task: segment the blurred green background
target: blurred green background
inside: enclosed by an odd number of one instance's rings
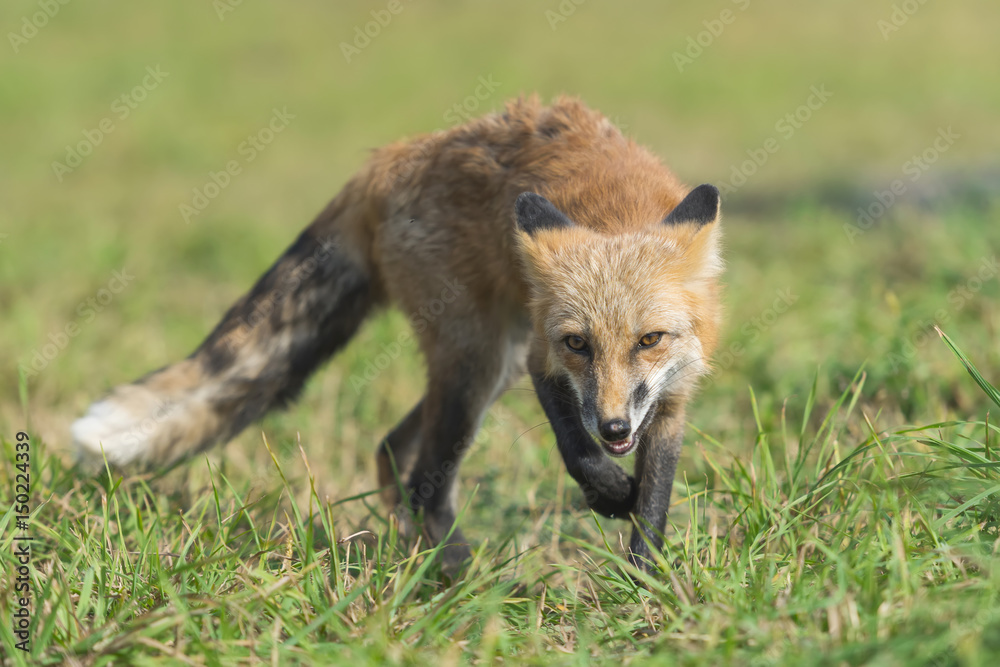
[[[388,2],[200,3],[38,2],[11,0],[0,8],[5,40],[0,71],[0,430],[9,435],[28,424],[53,448],[66,448],[69,423],[107,389],[185,356],[361,164],[370,149],[407,135],[448,127],[461,112],[484,113],[521,94],[577,94],[659,155],[687,183],[743,184],[725,195],[727,323],[715,374],[697,400],[689,421],[737,453],[753,443],[748,385],[756,390],[765,426],[778,424],[785,402],[800,403],[817,372],[822,396],[841,391],[864,363],[868,374],[863,408],[881,427],[978,414],[985,403],[929,327],[939,321],[991,378],[1000,367],[996,266],[1000,87],[998,83],[1000,4],[986,0],[962,2],[600,2],[402,1],[391,14]],[[334,498],[372,488],[374,445],[421,395],[422,363],[411,348],[360,393],[349,381],[406,324],[391,313],[369,324],[349,349],[312,381],[297,408],[265,420],[263,430],[288,449],[298,436],[323,471],[322,488]],[[522,502],[499,489],[552,489],[563,474],[548,429],[534,427],[544,419],[524,381],[501,401],[501,422],[471,457],[465,488],[486,480],[474,523],[491,524],[496,507],[482,501],[497,493],[508,508]],[[252,473],[266,458],[254,427],[225,449],[230,474]],[[190,222],[180,212],[233,159],[241,170]],[[277,109],[294,117],[266,146],[248,152],[243,142],[266,126]],[[886,212],[865,230],[857,228],[859,207],[876,211],[896,180],[901,188]],[[133,276],[119,293],[104,292],[117,271]],[[70,164],[73,152],[89,151],[69,173],[53,163]],[[687,475],[701,472],[696,456],[683,462]],[[29,370],[25,396],[19,392],[19,367]]]
[[[866,655],[900,665],[904,654],[936,664],[989,664],[996,645],[995,540],[996,511],[986,480],[996,473],[988,441],[975,452],[961,449],[976,424],[934,448],[872,449],[833,486],[813,475],[831,494],[813,518],[797,508],[800,478],[763,462],[792,460],[862,366],[867,374],[855,412],[827,436],[842,455],[880,432],[947,419],[984,419],[988,401],[931,329],[940,324],[995,384],[1000,374],[997,204],[1000,199],[1000,5],[992,0],[617,2],[594,0],[426,0],[268,3],[232,0],[148,4],[75,0],[5,0],[0,9],[0,444],[27,427],[35,449],[32,529],[41,540],[34,571],[37,657],[102,664],[164,656],[215,665],[269,653],[273,665],[334,655],[353,664],[396,662],[450,664],[474,655],[533,660],[611,661],[696,664],[861,663]],[[45,448],[69,459],[68,425],[109,388],[186,356],[378,145],[441,128],[530,93],[578,95],[660,156],[685,182],[723,187],[726,242],[726,323],[714,373],[695,400],[673,500],[664,583],[646,598],[593,551],[619,552],[626,521],[592,521],[559,458],[549,428],[526,379],[500,399],[462,471],[462,502],[478,488],[462,525],[493,566],[449,590],[394,543],[375,498],[330,504],[373,489],[375,445],[422,394],[423,366],[413,346],[358,391],[354,381],[407,324],[397,312],[380,315],[308,385],[299,403],[208,454],[159,480],[131,476],[111,491],[56,464]],[[318,503],[335,527],[296,520],[292,498],[311,511]],[[347,585],[366,593],[340,618],[329,615]],[[818,404],[798,434],[814,381]],[[262,441],[263,431],[288,482],[281,480]],[[316,495],[311,495],[299,443],[310,461]],[[9,605],[10,576],[0,581],[0,606]],[[330,562],[354,550],[354,570]]]

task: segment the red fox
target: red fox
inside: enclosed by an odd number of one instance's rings
[[[263,414],[294,399],[311,373],[346,343],[376,307],[392,304],[414,314],[446,293],[451,302],[412,323],[429,369],[425,395],[377,449],[379,480],[391,501],[422,515],[425,535],[443,547],[445,561],[458,564],[472,553],[455,521],[457,469],[489,406],[527,369],[555,434],[558,449],[590,508],[603,515],[634,520],[628,557],[639,566],[651,567],[651,550],[659,550],[683,434],[685,406],[716,347],[720,313],[720,192],[704,184],[689,191],[649,152],[626,137],[603,116],[569,97],[544,107],[535,97],[508,102],[504,109],[454,128],[376,149],[371,158],[188,358],[115,389],[72,425],[72,435],[82,461],[163,466],[231,438]],[[613,460],[636,452],[634,477]]]

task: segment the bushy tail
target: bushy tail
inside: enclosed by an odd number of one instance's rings
[[[103,455],[112,464],[165,465],[231,438],[272,408],[283,406],[295,398],[311,373],[350,339],[378,299],[378,290],[365,249],[359,245],[358,231],[365,226],[359,218],[370,213],[363,195],[349,185],[234,306],[193,354],[185,360],[152,373],[131,384],[118,386],[72,425],[72,435],[81,463],[88,466],[103,465]]]

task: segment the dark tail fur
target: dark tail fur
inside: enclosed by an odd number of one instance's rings
[[[73,438],[82,463],[103,463],[102,451],[111,464],[165,465],[232,437],[273,408],[284,406],[297,397],[308,377],[327,359],[348,342],[378,300],[380,290],[358,230],[365,227],[358,218],[370,214],[366,201],[354,201],[350,184],[239,301],[230,308],[216,328],[189,358],[116,389],[92,406],[72,427]]]

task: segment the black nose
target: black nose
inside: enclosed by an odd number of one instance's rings
[[[613,442],[624,440],[629,436],[631,429],[629,422],[622,419],[613,419],[600,424],[599,429],[600,434],[606,441]]]

